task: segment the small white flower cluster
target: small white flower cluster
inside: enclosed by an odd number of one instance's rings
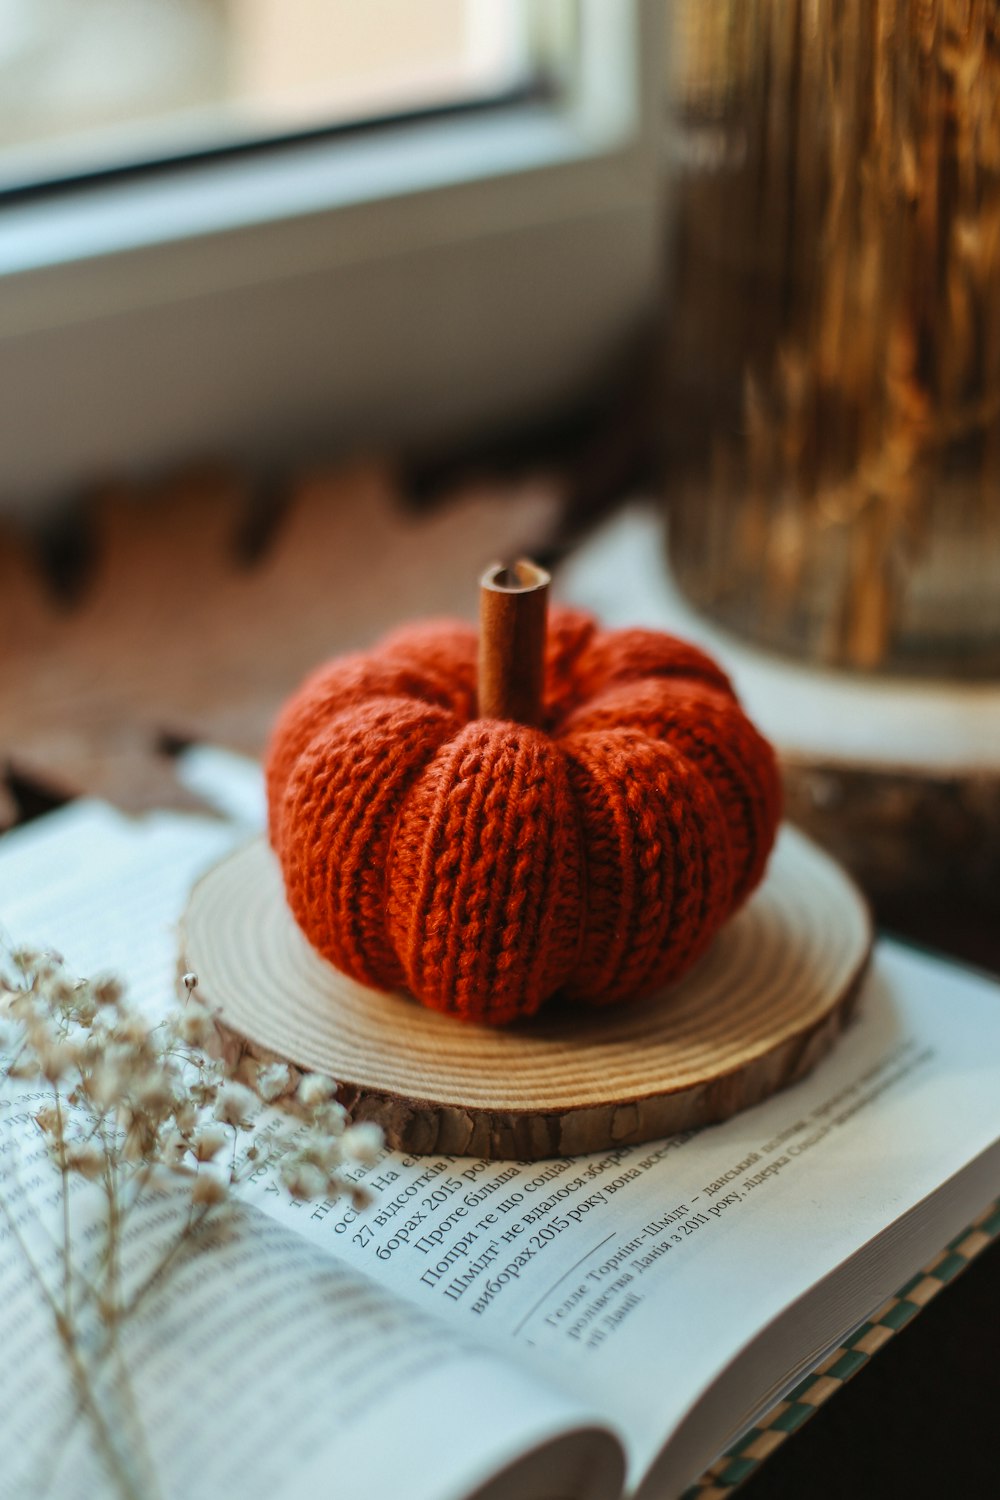
[[[327,1077],[307,1073],[300,1078],[296,1093],[297,1104],[305,1113],[308,1123],[294,1138],[291,1151],[281,1160],[280,1175],[287,1189],[294,1197],[305,1200],[335,1196],[344,1191],[349,1192],[357,1208],[368,1202],[368,1194],[360,1185],[346,1181],[339,1172],[346,1153],[347,1160],[368,1166],[377,1159],[382,1147],[381,1130],[369,1123],[350,1124],[346,1111],[334,1098],[336,1087]]]
[[[121,985],[115,979],[76,980],[56,955],[18,949],[0,969],[0,1076],[48,1084],[53,1098],[34,1116],[61,1170],[104,1182],[118,1194],[118,1220],[139,1192],[170,1179],[189,1179],[192,1202],[205,1210],[224,1201],[235,1182],[274,1163],[289,1191],[299,1198],[332,1197],[348,1191],[357,1202],[363,1193],[350,1177],[350,1167],[373,1163],[382,1147],[381,1133],[373,1124],[351,1124],[331,1080],[318,1075],[302,1075],[284,1063],[259,1064],[246,1056],[231,1062],[217,1019],[198,994],[196,976],[183,976],[184,1001],[165,1023],[151,1027],[126,1001]],[[262,1107],[277,1104],[283,1109],[283,1123],[257,1131]]]

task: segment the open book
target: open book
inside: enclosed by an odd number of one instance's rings
[[[231,1219],[165,1281],[125,1332],[125,1352],[163,1498],[327,1496],[453,1500],[476,1494],[616,1500],[622,1494],[677,1496],[727,1444],[923,1265],[1000,1190],[1000,986],[885,943],[865,987],[858,1020],[810,1078],[752,1111],[701,1132],[585,1158],[521,1164],[385,1154],[362,1175],[374,1201],[361,1211],[344,1201],[298,1204],[267,1179],[254,1183]],[[176,921],[192,880],[239,837],[234,824],[162,814],[135,823],[98,804],[79,804],[0,842],[0,922],[15,941],[56,943],[79,973],[115,968],[152,1018],[172,1001]],[[49,1493],[70,1500],[114,1494],[78,1414],[47,1317],[10,1235],[0,1225],[0,1498]],[[0,1110],[0,1170],[25,1226],[44,1220],[52,1186],[26,1110]],[[179,1206],[152,1198],[129,1251],[140,1262]],[[251,792],[231,810],[251,823],[257,806]]]

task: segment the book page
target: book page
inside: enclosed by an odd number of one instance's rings
[[[128,818],[105,803],[91,799],[80,799],[46,816],[4,833],[0,841],[0,922],[20,896],[29,895],[34,898],[57,883],[84,875],[89,867],[113,854],[133,847],[133,826]]]
[[[268,1206],[309,1236],[451,1322],[522,1349],[533,1364],[597,1403],[624,1437],[636,1483],[699,1395],[773,1318],[977,1157],[980,1171],[924,1234],[903,1235],[869,1285],[860,1274],[855,1299],[829,1309],[824,1330],[808,1338],[797,1362],[805,1366],[902,1283],[995,1193],[1000,1177],[998,1157],[982,1158],[1000,1139],[1000,986],[884,944],[862,998],[860,1019],[809,1079],[728,1123],[683,1136],[583,1158],[521,1164],[387,1155],[365,1175],[378,1198],[364,1213],[335,1204],[294,1205],[269,1194]]]
[[[232,823],[252,834],[264,828],[267,814],[267,801],[260,765],[246,757],[217,746],[200,744],[185,747],[175,758],[175,768],[179,782]]]
[[[245,836],[230,825],[196,816],[163,812],[133,821],[99,803],[76,803],[0,839],[0,930],[12,944],[56,948],[77,974],[116,973],[125,983],[133,1003],[153,1020],[161,1018],[175,991],[177,964],[176,924],[194,880]]]
[[[358,1492],[439,1500],[471,1494],[514,1465],[498,1492],[584,1494],[607,1500],[620,1490],[622,1458],[613,1439],[591,1427],[579,1403],[536,1381],[510,1361],[328,1257],[251,1206],[237,1205],[184,1256],[124,1328],[123,1352],[145,1460],[140,1492],[181,1497],[320,1495]],[[116,971],[152,1022],[170,1002],[176,966],[174,923],[193,880],[233,842],[233,830],[206,820],[163,813],[136,823],[82,806],[0,845],[1,915],[13,940],[58,946],[76,972]],[[62,1273],[59,1249],[60,1182],[32,1118],[49,1096],[8,1082],[0,1108],[0,1399],[4,1454],[0,1498],[55,1492],[66,1499],[115,1493],[74,1387],[39,1280],[54,1286]],[[141,1284],[187,1217],[184,1194],[149,1194],[129,1225],[127,1265],[133,1284]],[[101,1191],[76,1180],[70,1208],[80,1244],[100,1243]]]

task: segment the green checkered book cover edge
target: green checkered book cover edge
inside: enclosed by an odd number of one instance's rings
[[[809,1375],[746,1432],[684,1493],[682,1500],[719,1500],[730,1495],[792,1433],[802,1426],[824,1402],[864,1366],[875,1353],[906,1324],[1000,1234],[1000,1200],[996,1201],[867,1321],[863,1323]]]

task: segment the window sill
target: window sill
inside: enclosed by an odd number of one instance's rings
[[[258,467],[367,447],[465,435],[480,424],[522,419],[585,384],[654,304],[661,223],[658,167],[661,52],[651,0],[581,0],[585,44],[572,88],[562,102],[525,102],[144,175],[6,204],[0,211],[0,382],[5,392],[5,458],[0,480],[0,509],[30,510],[105,475],[149,472],[207,452]]]

